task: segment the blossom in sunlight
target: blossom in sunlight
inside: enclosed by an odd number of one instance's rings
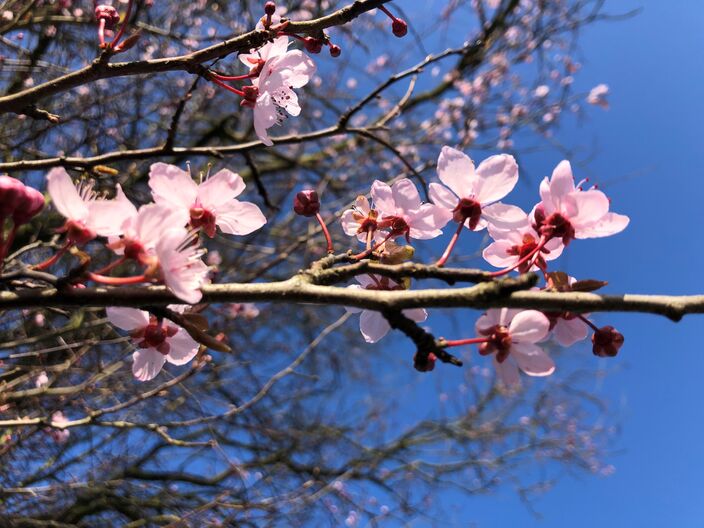
[[[62,411],[55,411],[51,417],[52,427],[49,431],[49,433],[54,440],[58,443],[63,443],[67,441],[70,435],[70,431],[66,428],[60,428],[63,426],[69,422],[69,421],[65,416]]]
[[[600,84],[591,89],[586,99],[589,104],[596,105],[601,107],[605,109],[609,109],[609,104],[606,98],[609,92],[609,87],[605,84]]]
[[[202,298],[201,287],[207,281],[209,268],[202,260],[205,251],[197,246],[195,236],[191,234],[187,234],[183,228],[172,228],[163,232],[161,238],[155,247],[156,261],[159,265],[153,267],[152,274],[158,273],[158,278],[162,279],[166,286],[173,294],[187,303],[192,304],[197,303]]]
[[[481,230],[490,222],[500,226],[508,227],[522,223],[522,212],[519,208],[498,202],[513,189],[518,179],[518,165],[512,156],[504,154],[489,157],[475,169],[474,164],[470,158],[463,153],[446,145],[441,151],[437,166],[438,177],[443,184],[430,183],[430,196],[433,203],[445,210],[447,221],[451,218],[458,223],[463,223],[469,230]]]
[[[180,211],[193,228],[202,228],[206,235],[212,238],[218,226],[223,233],[235,235],[247,235],[260,228],[266,223],[266,219],[257,205],[234,199],[245,190],[245,183],[239,175],[226,169],[222,169],[199,184],[194,181],[189,173],[176,166],[163,163],[154,163],[150,169],[149,185],[154,199],[157,204],[169,206],[176,211]]]
[[[372,184],[371,195],[375,207],[379,213],[377,228],[388,230],[390,237],[404,236],[408,239],[432,239],[442,234],[441,228],[449,222],[449,217],[444,209],[430,203],[422,203],[417,188],[409,179],[403,178],[390,186],[378,180]]]
[[[360,195],[356,199],[352,208],[345,210],[342,214],[340,219],[343,230],[348,236],[355,236],[362,242],[367,242],[368,236],[372,237],[377,233],[378,223],[378,212],[370,206],[368,199],[364,196]]]
[[[486,342],[482,343],[479,348],[480,354],[485,355],[493,354],[495,367],[499,378],[503,384],[510,386],[520,384],[519,369],[531,376],[547,376],[554,372],[555,366],[551,358],[536,343],[545,338],[549,331],[550,323],[547,317],[539,311],[503,308],[489,310],[478,319],[475,326],[477,334],[487,338]]]
[[[47,175],[47,186],[49,194],[58,212],[67,219],[62,230],[66,232],[68,240],[76,244],[83,244],[98,236],[117,236],[121,234],[121,226],[114,218],[123,216],[124,203],[118,200],[110,200],[98,199],[97,195],[93,192],[91,183],[76,187],[64,168],[54,168]]]
[[[375,343],[384,337],[391,328],[388,322],[380,312],[352,307],[345,307],[349,313],[360,313],[360,330],[366,342],[371,343]],[[397,290],[404,290],[403,286],[389,278],[377,275],[369,274],[354,277],[360,284],[351,285],[347,287],[353,289],[380,290],[386,291]],[[405,316],[416,322],[424,322],[427,318],[427,312],[421,308],[409,309],[401,311]]]
[[[286,117],[286,113],[293,116],[298,116],[301,111],[297,95],[293,89],[304,87],[316,71],[316,65],[309,56],[299,50],[293,50],[277,54],[284,45],[288,46],[288,37],[285,42],[277,43],[277,47],[269,50],[269,56],[261,66],[261,72],[257,78],[253,79],[253,86],[243,103],[253,108],[255,132],[260,140],[269,147],[274,144],[268,136],[267,130],[277,124],[281,124]]]
[[[41,388],[49,385],[49,379],[45,371],[41,371],[35,380],[35,387],[37,388]]]
[[[128,332],[137,350],[133,353],[133,360],[132,371],[135,377],[141,381],[150,380],[157,376],[166,362],[176,365],[184,365],[193,359],[198,351],[199,345],[184,329],[167,319],[159,320],[154,316],[143,310],[123,307],[108,307],[106,311],[110,323],[119,328]]]
[[[490,223],[487,230],[494,241],[485,248],[482,254],[485,260],[495,267],[512,269],[525,257],[535,250],[541,237],[533,227],[527,214],[522,211],[523,219],[516,227],[509,229],[502,229]],[[540,250],[532,266],[530,260],[520,264],[516,269],[521,273],[547,268],[546,261],[554,260],[560,256],[564,247],[559,239],[552,239]]]
[[[533,211],[534,222],[539,233],[546,238],[560,238],[565,246],[574,238],[580,239],[604,237],[615,234],[625,229],[629,222],[628,216],[609,212],[609,200],[604,193],[596,189],[582,190],[581,185],[575,185],[569,161],[564,160],[557,165],[550,179],[546,177],[540,184],[541,201]]]
[[[288,52],[289,40],[288,36],[281,36],[266,44],[260,48],[247,53],[240,54],[238,57],[243,64],[250,68],[250,74],[254,76],[260,73],[266,61],[285,55]]]

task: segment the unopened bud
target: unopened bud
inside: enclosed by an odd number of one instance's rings
[[[22,182],[9,176],[4,175],[0,177],[0,219],[2,219],[13,214],[17,208],[24,194],[25,185]]]
[[[315,190],[304,190],[297,193],[294,199],[294,210],[296,214],[307,217],[315,216],[320,211],[320,203],[318,195]]]
[[[98,5],[95,9],[95,16],[98,21],[105,20],[105,27],[109,29],[113,29],[120,20],[120,16],[117,10],[113,6],[107,5]]]
[[[414,368],[421,372],[428,372],[434,370],[437,357],[434,353],[424,354],[420,354],[417,352],[414,356]]]
[[[624,336],[612,326],[605,326],[595,331],[592,337],[593,349],[594,355],[601,357],[615,357],[624,342]]]
[[[395,36],[400,38],[406,35],[408,31],[408,25],[404,20],[399,18],[395,18],[392,23],[392,31]]]
[[[14,211],[12,216],[14,224],[18,226],[26,223],[39,213],[45,205],[45,200],[43,194],[32,187],[24,186],[24,194],[19,198],[17,207]]]
[[[329,52],[332,57],[339,57],[341,54],[341,50],[340,46],[333,44],[332,43],[329,47]]]
[[[265,12],[268,16],[272,16],[275,12],[276,10],[276,6],[274,2],[272,1],[267,1],[264,6],[264,10]]]
[[[323,45],[323,40],[312,37],[305,37],[304,40],[304,45],[306,49],[309,53],[316,54],[320,53]]]

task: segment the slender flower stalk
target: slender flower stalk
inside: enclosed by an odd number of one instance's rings
[[[73,245],[72,241],[68,240],[56,253],[46,260],[40,263],[33,265],[32,269],[40,271],[44,270],[48,268],[57,262],[66,252]]]
[[[477,344],[486,343],[490,341],[490,337],[474,337],[476,338],[471,338],[456,340],[443,340],[441,344],[444,348],[459,346]]]
[[[316,217],[321,227],[327,243],[327,250],[328,254],[334,253],[334,249],[332,240],[328,229],[322,217],[319,212],[316,213]]]
[[[436,266],[440,267],[444,266],[456,244],[457,241],[462,231],[464,226],[464,222],[460,222],[447,247],[441,257],[436,263]]]
[[[142,283],[149,279],[143,274],[138,276],[120,277],[115,277],[107,276],[92,272],[88,272],[86,277],[95,282],[110,285],[125,285]]]
[[[131,13],[133,2],[133,0],[129,0],[128,3],[126,12],[122,23],[110,46],[113,50],[117,47],[126,29]]]
[[[510,267],[505,269],[489,273],[488,275],[492,277],[500,277],[505,275],[509,273],[528,261],[532,261],[528,269],[535,264],[534,260],[541,250],[550,239],[551,238],[543,236],[533,250],[520,259],[517,263]]]

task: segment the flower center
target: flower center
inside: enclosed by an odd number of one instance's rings
[[[475,200],[468,198],[462,198],[454,209],[453,212],[453,220],[458,223],[462,223],[469,219],[469,226],[470,230],[474,230],[479,222],[481,215],[481,204]]]
[[[165,355],[169,354],[170,346],[166,339],[172,337],[177,333],[178,329],[174,326],[168,325],[158,320],[155,316],[151,315],[149,325],[137,330],[130,335],[134,338],[142,338],[138,345],[139,348],[153,348]]]
[[[480,330],[479,333],[488,337],[488,341],[483,343],[479,347],[479,353],[482,355],[489,355],[496,352],[496,359],[500,364],[509,356],[512,340],[507,327],[503,325],[496,325],[489,328]]]
[[[515,245],[507,250],[507,254],[510,255],[518,256],[519,261],[527,257],[533,253],[538,245],[538,241],[530,234],[526,232],[523,236],[521,245]],[[531,266],[531,259],[529,259],[517,266],[517,270],[521,273],[527,273]],[[544,267],[544,260],[538,255],[534,263],[540,267]]]
[[[88,228],[81,222],[73,220],[68,220],[64,226],[68,239],[79,246],[84,244],[92,240],[96,237],[96,233]]]
[[[385,218],[381,222],[377,223],[379,228],[390,228],[391,231],[390,236],[397,236],[404,235],[408,236],[410,229],[408,222],[401,216],[390,216]]]
[[[197,229],[201,227],[208,237],[213,238],[216,230],[216,218],[214,214],[208,210],[201,207],[194,207],[190,209],[190,222],[191,226]]]
[[[575,229],[566,217],[559,213],[554,213],[546,218],[542,208],[537,208],[535,212],[536,230],[544,237],[548,239],[557,238],[561,238],[564,245],[567,246],[571,240],[575,238]]]

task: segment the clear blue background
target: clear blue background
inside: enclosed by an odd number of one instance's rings
[[[630,215],[632,221],[626,232],[608,239],[572,243],[562,267],[575,276],[609,279],[608,292],[690,294],[702,292],[704,165],[702,160],[704,107],[704,2],[693,0],[607,1],[606,11],[623,12],[642,6],[642,12],[627,20],[597,23],[584,30],[580,39],[584,68],[577,78],[577,88],[586,91],[602,81],[610,86],[610,110],[593,109],[583,125],[563,125],[554,137],[566,146],[596,147],[593,159],[575,169],[577,179],[588,176],[612,198],[612,210]],[[622,331],[627,341],[619,357],[608,362],[594,358],[595,365],[613,371],[603,380],[594,379],[594,392],[607,402],[623,429],[608,460],[617,468],[612,476],[564,476],[552,490],[534,502],[539,518],[524,505],[509,486],[501,492],[458,501],[447,510],[448,524],[466,526],[610,527],[615,526],[662,527],[704,527],[704,392],[701,381],[704,364],[703,317],[691,316],[677,324],[653,315],[597,315],[598,324],[612,324]],[[535,179],[549,174],[560,157],[555,151],[538,153],[522,159]],[[429,320],[434,329],[438,318]]]

